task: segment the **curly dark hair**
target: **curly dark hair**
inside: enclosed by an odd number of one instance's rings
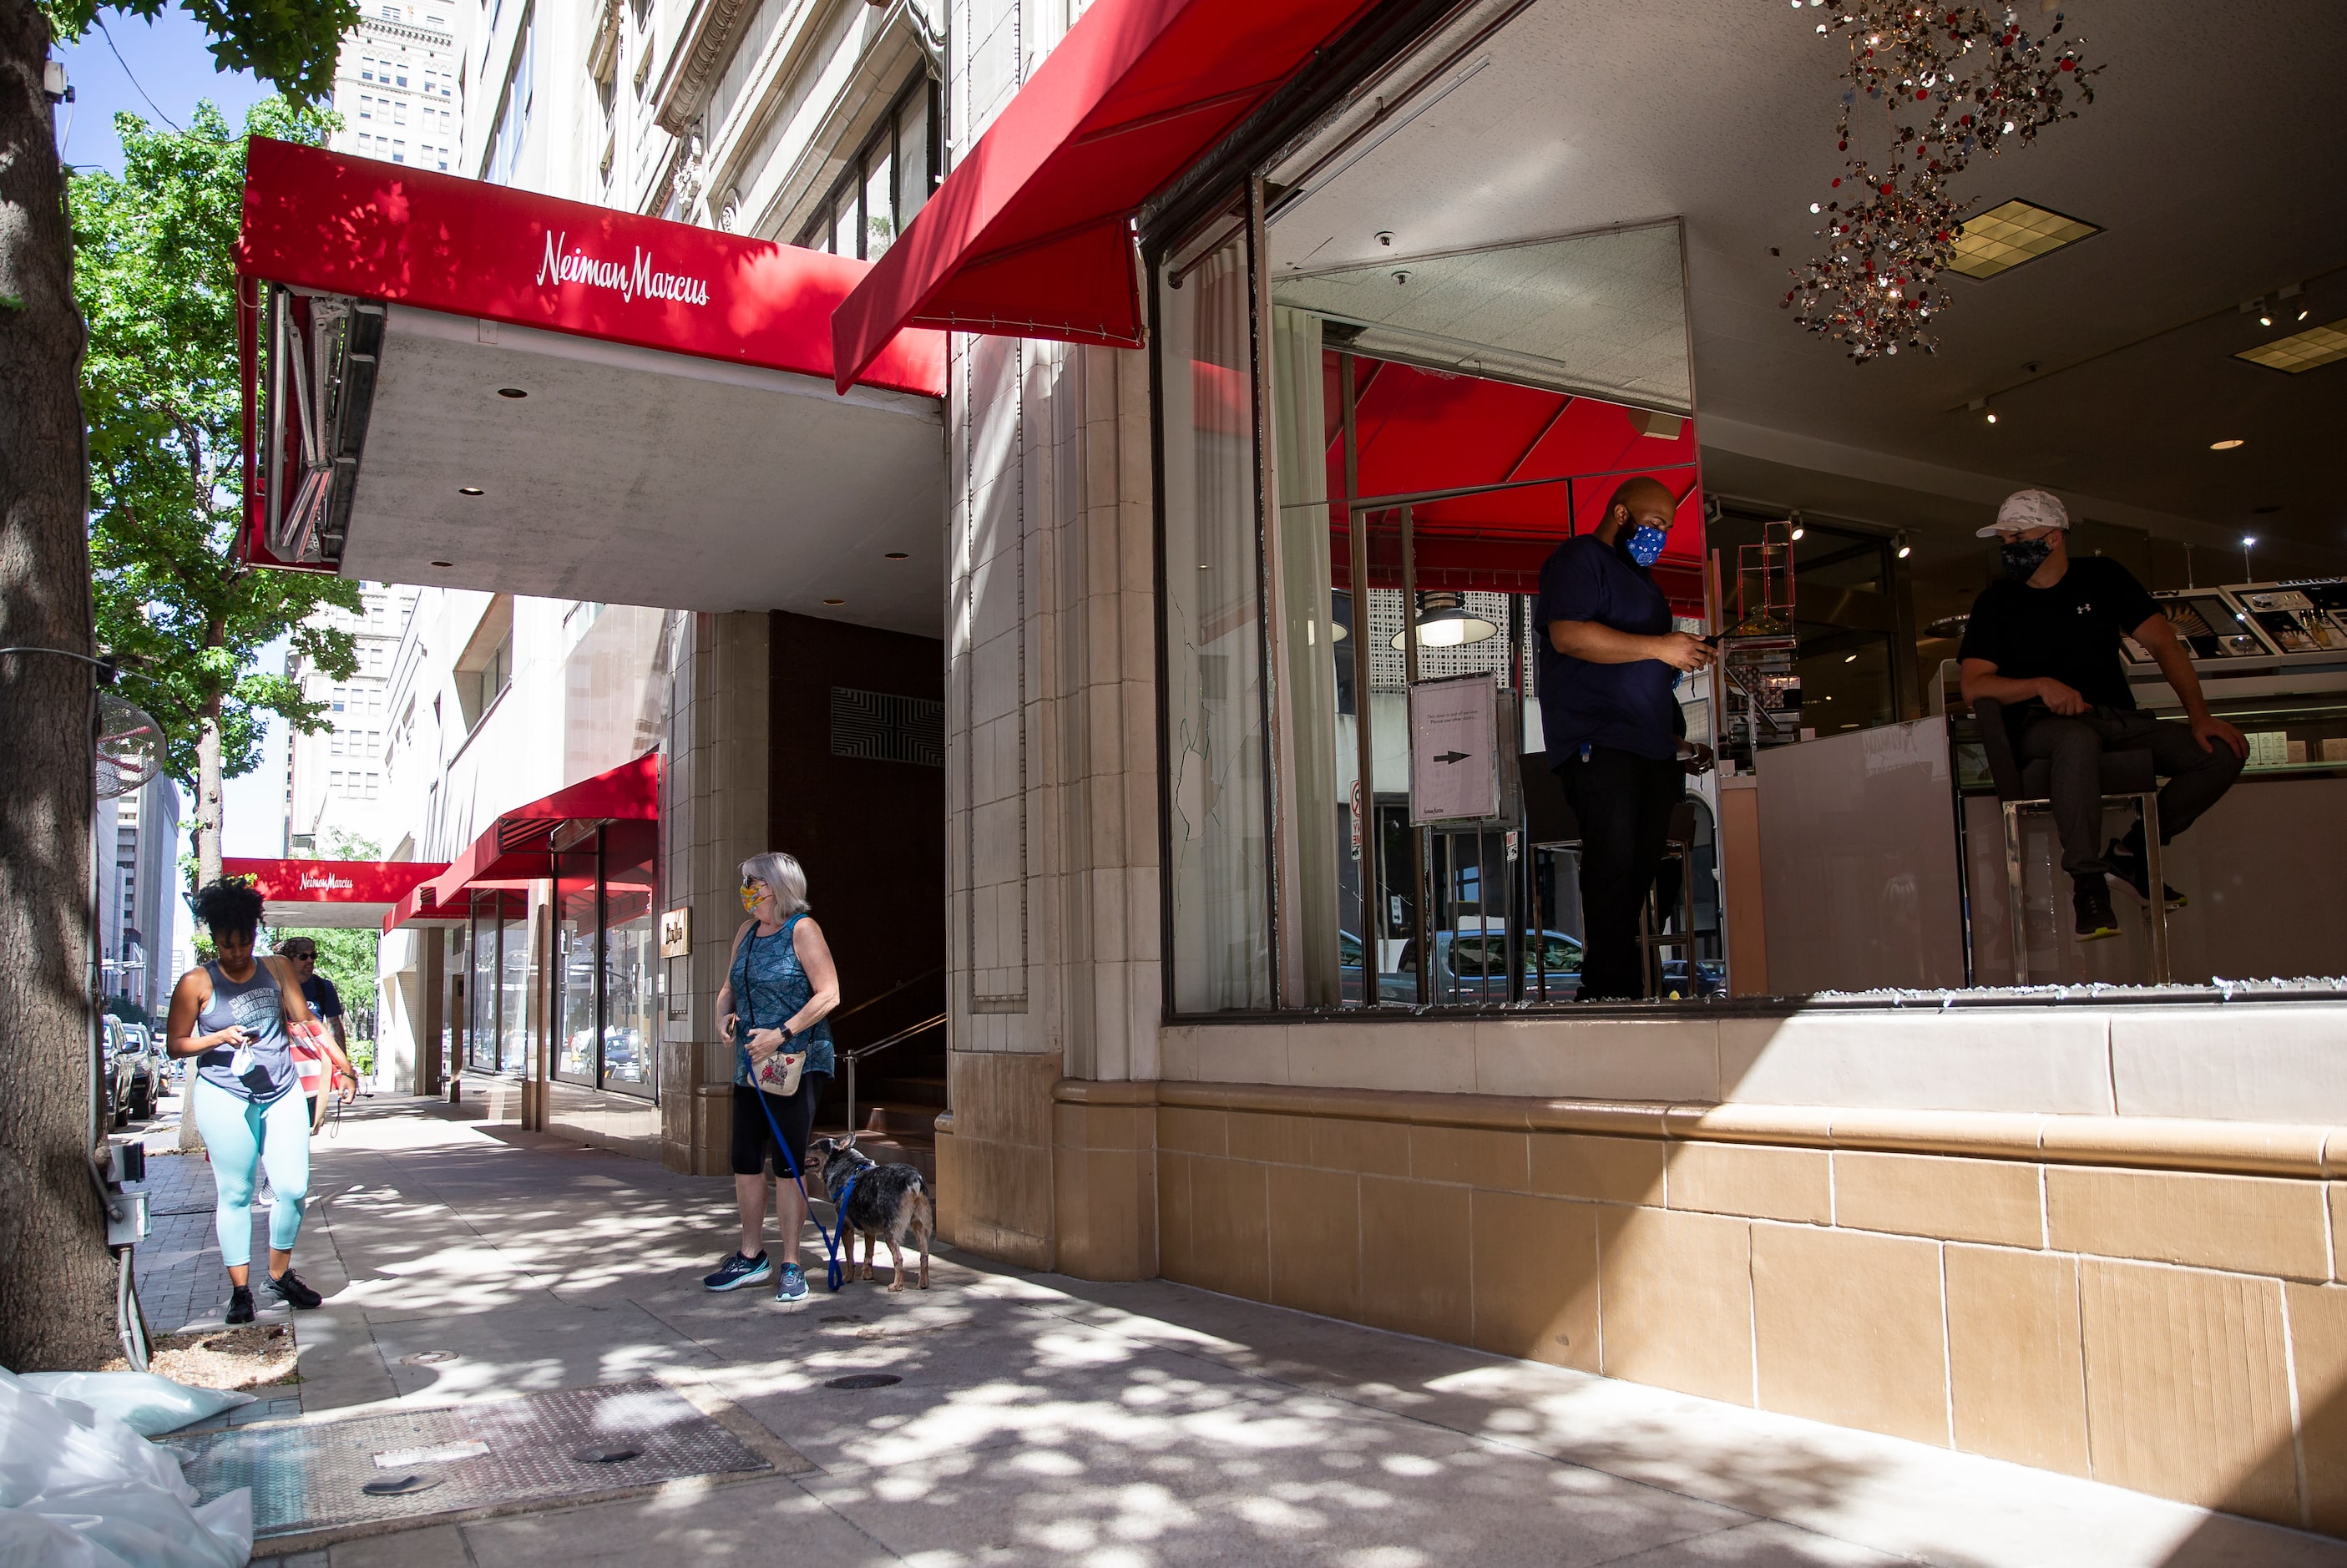
[[[195,915],[216,935],[253,936],[261,921],[264,905],[262,897],[248,879],[224,878],[203,886],[190,900]]]

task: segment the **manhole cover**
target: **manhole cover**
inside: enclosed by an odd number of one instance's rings
[[[853,1390],[875,1389],[897,1384],[902,1380],[897,1375],[880,1373],[867,1373],[846,1376],[829,1380],[825,1385],[829,1389]]]
[[[633,1447],[620,1446],[589,1447],[577,1451],[572,1457],[579,1462],[600,1465],[615,1464],[640,1458],[641,1450]]]
[[[263,1538],[367,1522],[415,1519],[480,1507],[577,1496],[690,1477],[768,1471],[767,1461],[672,1389],[660,1383],[643,1382],[556,1391],[503,1400],[299,1424],[240,1428],[176,1437],[174,1445],[190,1453],[185,1476],[205,1502],[242,1486],[252,1489],[256,1533]],[[586,1457],[632,1451],[630,1462]]]
[[[426,1491],[439,1484],[439,1481],[419,1474],[409,1474],[366,1482],[360,1491],[368,1496],[385,1497],[408,1496]]]
[[[423,1366],[442,1364],[460,1358],[457,1353],[446,1350],[426,1350],[400,1358],[400,1365]]]

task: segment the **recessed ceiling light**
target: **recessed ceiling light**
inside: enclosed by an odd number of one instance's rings
[[[428,562],[432,567],[444,569],[452,567],[454,562],[439,559],[435,559]]]
[[[459,487],[459,493],[470,497],[478,497],[484,495],[484,490],[480,487],[466,486]]]
[[[846,600],[840,598],[826,598],[822,602],[827,606],[840,606],[845,604]]]
[[[1843,661],[1845,664],[1855,662],[1860,655],[1854,651],[1845,656]]]
[[[1964,221],[1947,270],[1982,281],[2100,232],[2098,226],[2015,199]]]
[[[2229,437],[2211,442],[2209,449],[2213,451],[2228,451],[2240,447],[2245,445],[2245,438]]]
[[[505,387],[497,389],[497,395],[503,398],[516,400],[526,398],[529,395],[523,389],[513,387]]]
[[[2238,353],[2235,356],[2269,368],[2295,374],[2347,357],[2347,318],[2325,325],[2310,328]]]
[[[908,552],[896,551],[887,552],[884,559],[894,561],[908,559]]]

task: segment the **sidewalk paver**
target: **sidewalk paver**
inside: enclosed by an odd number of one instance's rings
[[[790,1308],[754,1290],[712,1297],[697,1282],[733,1241],[731,1188],[411,1102],[376,1102],[315,1150],[314,1209],[297,1258],[329,1304],[301,1317],[303,1420],[347,1411],[490,1399],[538,1389],[660,1378],[713,1388],[817,1467],[814,1472],[722,1484],[675,1483],[657,1496],[446,1523],[340,1542],[299,1567],[805,1562],[832,1567],[1067,1563],[1116,1568],[1194,1563],[1427,1568],[1444,1563],[1835,1565],[1922,1562],[1962,1568],[2232,1563],[2347,1568],[2346,1544],[2025,1468],[1362,1328],[1161,1282],[1100,1286],[940,1255],[931,1292],[822,1288]],[[876,1389],[836,1390],[831,1379],[873,1370],[902,1379]]]

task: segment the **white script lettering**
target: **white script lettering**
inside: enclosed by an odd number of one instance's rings
[[[617,292],[627,301],[641,298],[667,300],[695,305],[706,305],[710,301],[706,280],[656,270],[652,256],[639,247],[633,250],[632,262],[603,260],[589,256],[583,250],[567,250],[567,233],[548,232],[545,241],[545,252],[537,280],[538,286],[572,282]]]

